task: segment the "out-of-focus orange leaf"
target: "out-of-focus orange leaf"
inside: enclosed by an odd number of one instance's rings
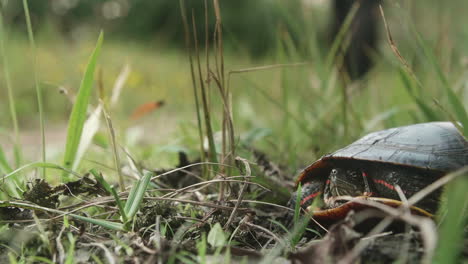
[[[131,120],[135,120],[139,119],[144,116],[147,115],[157,109],[164,105],[164,101],[160,100],[162,101],[152,102],[146,103],[141,105],[135,109],[131,116]]]

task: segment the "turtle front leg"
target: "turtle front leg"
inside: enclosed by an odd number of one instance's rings
[[[367,196],[370,197],[375,195],[374,191],[373,193],[370,187],[369,180],[370,180],[369,176],[366,172],[362,171],[361,174],[363,179],[364,185],[364,189],[363,196]]]

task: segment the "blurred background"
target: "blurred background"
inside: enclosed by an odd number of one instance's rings
[[[221,0],[225,65],[226,71],[269,65],[306,63],[230,75],[235,129],[238,142],[248,142],[265,152],[275,161],[286,164],[291,173],[324,154],[352,141],[370,131],[388,127],[435,120],[446,120],[451,109],[443,86],[448,84],[463,103],[468,102],[468,18],[465,13],[468,3],[464,0],[440,1],[436,0],[382,1],[390,32],[399,51],[419,80],[409,78],[401,61],[391,49],[379,9],[375,4],[365,13],[374,19],[361,22],[374,29],[372,47],[366,47],[367,67],[358,74],[351,74],[343,78],[335,62],[341,52],[332,49],[335,37],[341,26],[333,0]],[[47,137],[50,159],[59,159],[63,150],[67,120],[89,56],[93,49],[100,30],[104,30],[105,38],[98,69],[105,90],[110,91],[120,73],[128,66],[129,73],[117,106],[112,108],[112,115],[121,143],[133,149],[137,159],[157,167],[168,166],[176,162],[178,151],[183,150],[196,157],[198,136],[190,70],[184,44],[184,34],[179,0],[73,0],[29,1],[32,22],[37,50],[37,59],[34,65],[34,54],[29,44],[22,0],[1,0],[1,12],[5,30],[2,35],[13,88],[20,128],[21,142],[31,160],[36,160],[39,153],[37,103],[34,85],[35,70],[44,93]],[[204,0],[189,0],[184,2],[187,14],[193,14],[202,47],[206,34],[211,44],[215,23],[212,2],[208,1],[206,27]],[[0,73],[0,143],[7,153],[11,150],[12,125],[3,69]],[[163,107],[136,120],[130,118],[134,110],[145,103],[162,100],[166,103]],[[212,101],[214,130],[221,130],[221,103],[214,85],[210,91]],[[95,107],[98,102],[97,89],[92,103]],[[202,61],[207,57],[203,48]],[[362,16],[358,10],[354,16]]]

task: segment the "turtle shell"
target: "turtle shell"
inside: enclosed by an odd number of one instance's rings
[[[411,125],[389,129],[371,133],[349,145],[331,154],[326,155],[303,170],[299,176],[297,182],[306,182],[312,179],[325,179],[332,168],[344,162],[348,163],[361,161],[399,165],[439,172],[442,174],[458,169],[468,164],[468,143],[455,126],[450,122],[431,122]]]

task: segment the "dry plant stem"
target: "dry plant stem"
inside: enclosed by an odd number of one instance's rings
[[[56,244],[56,248],[58,252],[58,257],[59,263],[64,263],[65,261],[65,251],[62,243],[61,242],[62,236],[65,229],[65,225],[62,225],[62,227],[56,239],[55,238]]]
[[[422,88],[422,84],[421,83],[412,70],[409,64],[408,63],[401,54],[398,49],[394,41],[390,32],[389,26],[388,26],[382,6],[380,5],[379,7],[380,11],[384,24],[387,35],[387,39],[390,46],[393,52],[397,58],[401,63],[408,74],[410,75],[420,88]]]
[[[206,187],[206,185],[210,185],[216,183],[228,182],[229,183],[246,183],[246,181],[233,180],[225,179],[214,179],[216,180],[212,180],[194,184],[180,189],[178,189],[170,193],[168,193],[162,196],[163,198],[168,197],[172,197],[178,194],[185,192],[190,189],[192,189],[199,186]],[[247,184],[251,184],[259,187],[267,191],[270,190],[256,183],[247,182]],[[201,188],[200,188],[196,190],[200,190]]]
[[[209,72],[210,70],[209,57],[209,33],[208,10],[208,4],[207,0],[204,0],[204,7],[205,25],[205,50],[206,68],[206,72]],[[207,81],[209,84],[209,77],[208,75]]]
[[[228,164],[233,165],[232,157],[234,156],[234,137],[232,115],[232,110],[230,106],[230,101],[229,92],[227,92],[228,87],[225,89],[220,79],[210,70],[207,74],[212,77],[209,78],[214,80],[217,86],[222,97],[223,110],[222,139],[222,156],[221,163],[225,163],[227,156],[228,158]],[[229,132],[229,148],[227,148],[226,143],[226,132]],[[228,168],[227,178],[230,176],[230,169]],[[225,171],[223,170],[220,172],[222,173]]]
[[[202,161],[206,161],[205,154],[203,147],[203,129],[200,111],[198,91],[197,90],[197,85],[193,63],[193,52],[191,43],[190,32],[184,4],[184,0],[179,0],[181,12],[182,19],[184,28],[185,42],[187,52],[189,60],[190,69],[194,98],[196,111],[198,131],[200,144],[200,153]],[[202,175],[206,177],[206,167],[202,165]]]
[[[131,71],[131,66],[127,63],[126,63],[121,71],[118,76],[114,84],[113,92],[111,96],[110,103],[111,107],[116,106],[120,95],[125,83],[127,80]]]
[[[194,14],[192,13],[193,36],[194,38],[195,54],[197,62],[198,74],[198,78],[200,83],[202,99],[202,104],[205,122],[206,132],[208,140],[209,146],[210,160],[214,162],[217,161],[215,148],[212,129],[211,125],[211,121],[207,98],[207,92],[205,86],[201,69],[200,58],[198,46],[198,42],[196,28],[196,24]]]
[[[123,175],[121,170],[119,153],[117,148],[115,136],[115,131],[113,127],[111,118],[109,114],[103,101],[101,99],[101,103],[104,115],[108,129],[109,135],[111,141],[112,147],[114,154],[113,156],[114,160],[115,170],[117,171],[118,175],[120,191],[125,191],[125,187],[124,182]]]
[[[230,92],[226,86],[224,66],[223,45],[222,22],[220,8],[218,0],[213,0],[213,3],[216,20],[215,25],[214,40],[215,50],[216,74],[217,83],[223,103],[225,106],[223,113],[222,126],[222,161],[230,165],[234,163],[235,150],[234,137],[234,130],[232,118],[232,113],[230,103]],[[220,194],[219,199],[223,200],[225,186],[221,183],[220,188]],[[227,177],[231,176],[231,171],[229,167],[226,172]],[[229,138],[229,144],[227,144],[227,138]]]
[[[198,162],[200,163],[195,163],[191,164],[178,168],[174,169],[164,173],[158,175],[151,178],[152,181],[163,176],[171,174],[175,172],[179,171],[192,167],[200,165],[212,165],[223,166],[227,166],[229,165],[222,164],[215,162]]]
[[[218,70],[217,74],[222,83],[224,83],[224,64],[223,49],[222,22],[220,9],[218,0],[213,0],[214,10],[216,19],[215,26],[215,31],[214,36],[215,40],[214,42],[216,46],[215,51],[216,55],[217,53],[217,57],[216,64],[217,62],[216,69]]]
[[[239,157],[235,158],[243,163],[246,170],[246,176],[243,184],[239,193],[239,195],[237,201],[233,210],[224,227],[225,230],[230,226],[236,214],[237,210],[242,202],[242,201],[244,194],[246,188],[249,183],[248,180],[251,176],[251,169],[249,164],[247,160]]]
[[[360,239],[363,240],[371,240],[382,237],[387,236],[393,234],[393,232],[391,231],[387,231],[389,232],[385,232],[374,235],[370,235],[372,236],[367,235],[366,237]]]

